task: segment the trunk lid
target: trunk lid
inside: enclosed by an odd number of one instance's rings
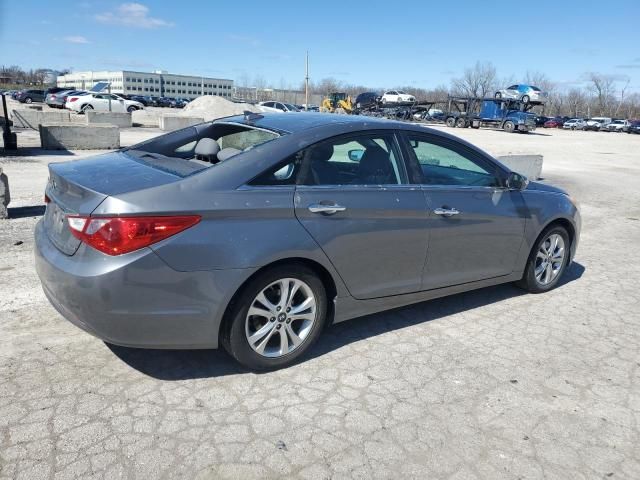
[[[67,221],[69,215],[89,215],[109,196],[158,186],[180,180],[180,176],[147,165],[122,152],[113,152],[93,158],[61,163],[49,164],[49,180],[45,192],[50,201],[47,205],[44,218],[44,228],[52,243],[65,254],[73,256],[81,242],[71,234]]]

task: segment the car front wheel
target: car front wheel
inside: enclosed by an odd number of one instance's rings
[[[289,366],[308,351],[320,334],[326,321],[327,311],[326,291],[321,280],[313,271],[302,265],[273,267],[260,274],[250,281],[233,302],[227,319],[226,330],[222,336],[222,342],[226,350],[241,364],[253,370],[271,370]]]
[[[30,104],[32,103],[32,99],[30,97],[26,97],[28,98],[25,98],[25,103]]]
[[[529,257],[523,278],[515,284],[532,293],[542,293],[550,290],[556,287],[568,263],[570,252],[570,243],[568,233],[564,227],[556,225],[545,230],[540,236]]]

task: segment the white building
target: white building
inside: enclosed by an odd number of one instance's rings
[[[192,99],[204,95],[214,95],[226,97],[232,97],[233,80],[206,77],[171,74],[163,71],[157,71],[152,73],[131,71],[89,71],[85,72],[76,72],[57,77],[57,86],[78,89],[91,89],[97,82],[111,82],[111,92],[132,95],[154,96]]]

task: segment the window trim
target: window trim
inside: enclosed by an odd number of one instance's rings
[[[505,182],[509,172],[497,163],[480,152],[466,145],[444,137],[440,137],[427,132],[420,132],[412,130],[403,130],[400,134],[402,146],[405,150],[407,162],[411,164],[406,167],[413,173],[414,185],[419,185],[424,188],[447,189],[474,189],[493,190],[506,188]],[[414,135],[425,139],[426,142],[451,150],[456,153],[486,169],[497,179],[498,186],[458,185],[431,185],[425,182],[421,166],[418,159],[410,145],[409,137]]]

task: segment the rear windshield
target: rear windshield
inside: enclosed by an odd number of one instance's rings
[[[533,91],[540,92],[538,91],[542,91],[537,87],[531,87]]]
[[[236,123],[208,122],[169,133],[122,150],[137,160],[150,166],[183,177],[213,166],[222,161],[232,161],[243,153],[257,146],[278,138],[281,134],[271,131]]]

